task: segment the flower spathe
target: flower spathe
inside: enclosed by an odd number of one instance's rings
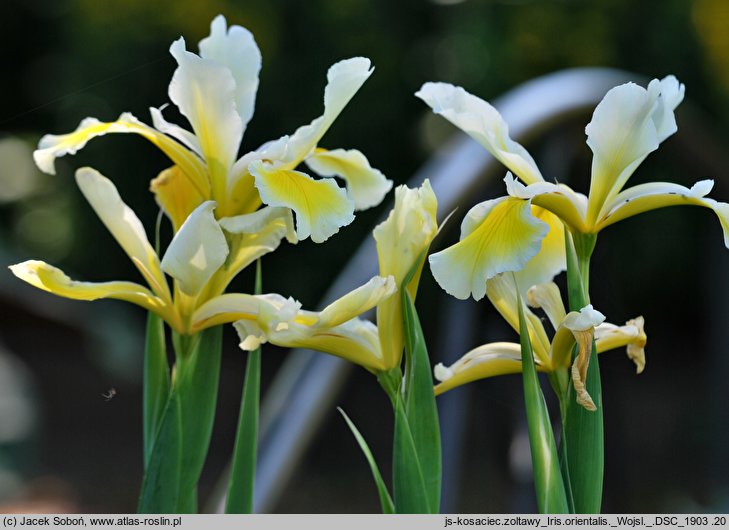
[[[509,137],[507,124],[492,106],[461,88],[444,83],[426,83],[416,95],[434,110],[473,137],[510,170],[505,179],[508,196],[476,205],[472,211],[477,213],[478,226],[462,231],[460,243],[430,257],[431,267],[438,283],[448,292],[460,298],[471,296],[479,300],[484,294],[486,280],[501,272],[518,271],[539,251],[541,242],[549,232],[544,223],[539,223],[533,207],[539,207],[558,217],[573,234],[593,234],[618,221],[649,210],[676,205],[695,205],[710,208],[719,218],[723,230],[725,245],[729,248],[729,205],[706,197],[714,183],[710,180],[700,181],[690,188],[675,184],[660,182],[639,185],[625,189],[627,182],[640,163],[677,129],[673,112],[684,98],[684,87],[672,75],[660,80],[654,78],[645,89],[631,82],[611,89],[597,107],[586,129],[588,146],[594,152],[589,196],[576,192],[564,184],[545,181],[529,152]],[[452,274],[452,266],[465,258],[469,260],[464,276]],[[509,232],[509,237],[500,237],[499,231]]]
[[[568,368],[572,362],[571,377],[576,393],[577,402],[589,410],[594,410],[595,406],[585,388],[585,380],[593,338],[598,353],[626,346],[629,358],[635,362],[639,374],[643,370],[645,363],[644,349],[646,342],[642,316],[629,321],[623,327],[603,322],[606,317],[589,305],[578,311],[566,313],[557,285],[551,282],[533,286],[529,289],[527,298],[529,306],[543,309],[555,330],[553,337],[549,339],[541,319],[530,310],[525,308],[526,321],[533,348],[534,358],[537,370],[547,372]],[[521,344],[509,342],[497,342],[480,346],[470,351],[449,367],[439,364],[434,368],[435,377],[440,382],[435,388],[436,395],[473,381],[490,377],[522,372]],[[489,281],[489,297],[494,305],[516,331],[520,332],[518,322],[517,292],[513,281],[505,275],[500,275]],[[574,344],[578,344],[578,353],[575,360],[571,362],[571,354]]]
[[[129,301],[157,314],[179,333],[190,334],[209,326],[196,320],[195,313],[197,308],[220,294],[220,285],[226,282],[232,271],[238,270],[276,247],[291,229],[293,221],[283,213],[270,208],[245,216],[239,216],[228,221],[225,228],[252,240],[244,252],[231,252],[227,242],[224,229],[214,215],[215,201],[207,201],[198,206],[189,216],[174,236],[161,260],[150,243],[141,222],[131,208],[124,203],[113,183],[98,172],[90,168],[81,168],[76,173],[76,181],[82,193],[109,231],[141,273],[149,287],[132,282],[118,281],[96,283],[74,281],[60,270],[42,261],[32,260],[10,266],[11,271],[19,278],[36,287],[60,296],[80,300],[94,300],[102,298],[114,298]],[[165,273],[174,280],[174,291],[170,289]],[[260,218],[268,214],[269,220],[250,219],[250,215]],[[261,224],[265,224],[265,230],[258,230]]]
[[[371,167],[365,156],[357,150],[324,150],[318,143],[339,114],[373,71],[368,59],[360,57],[340,61],[329,69],[324,97],[324,114],[288,136],[284,136],[238,158],[238,153],[245,130],[253,112],[262,57],[251,33],[239,26],[228,27],[224,18],[218,15],[212,22],[210,35],[200,42],[199,55],[188,51],[181,37],[171,45],[170,52],[178,64],[169,87],[169,98],[191,125],[192,131],[166,121],[163,115],[164,107],[150,109],[154,127],[148,126],[126,112],[115,121],[105,123],[88,117],[71,134],[43,136],[34,155],[37,165],[45,172],[54,173],[54,159],[81,150],[90,139],[110,133],[135,133],[147,138],[169,157],[174,166],[160,174],[151,187],[160,205],[178,230],[186,217],[204,201],[213,200],[217,203],[215,214],[218,219],[253,213],[263,204],[284,208],[296,213],[296,232],[299,240],[310,236],[316,242],[324,241],[354,219],[353,211],[379,204],[392,185],[381,172]],[[303,162],[324,178],[314,179],[294,169]],[[343,178],[347,189],[339,188],[332,176]]]

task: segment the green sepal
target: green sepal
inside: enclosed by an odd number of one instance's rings
[[[405,407],[402,398],[398,397],[395,401],[395,427],[393,447],[393,488],[395,508],[397,514],[420,514],[433,513],[428,500],[428,496],[418,455],[405,411]]]
[[[569,384],[567,394],[563,399],[566,403],[566,412],[562,417],[565,448],[569,478],[576,513],[599,513],[601,509],[604,468],[604,435],[600,372],[594,340],[586,380],[586,388],[596,407],[596,411],[588,411],[578,404],[573,386]],[[595,235],[576,234],[573,238],[569,231],[565,230],[565,245],[567,256],[567,276],[570,311],[578,311],[589,303],[589,293],[587,292],[590,256],[595,245]]]
[[[154,443],[169,395],[170,383],[169,367],[167,358],[164,323],[160,317],[150,312],[148,314],[145,339],[144,366],[143,371],[143,425],[144,459],[145,469],[147,468]]]
[[[377,488],[380,501],[381,509],[383,514],[395,514],[395,507],[393,501],[383,479],[375,459],[366,441],[354,424],[344,411],[340,407],[338,410],[344,419],[355,438],[369,465]]]
[[[539,381],[535,365],[521,295],[517,293],[524,393],[535,489],[539,512],[543,514],[550,513],[564,514],[569,512],[569,508],[554,437],[549,414]]]
[[[177,513],[180,496],[181,454],[181,443],[182,435],[181,430],[179,401],[174,390],[165,404],[161,417],[161,421],[151,448],[149,461],[145,473],[139,500],[138,513]]]
[[[404,383],[404,402],[406,415],[420,464],[431,513],[439,513],[440,504],[442,467],[441,458],[441,445],[439,421],[433,386],[433,380],[429,357],[423,333],[413,301],[407,290],[402,289],[402,299],[406,360],[406,377]]]
[[[260,398],[261,351],[260,347],[248,354],[237,429],[226,502],[226,513],[247,514],[253,513],[259,422]],[[262,294],[261,263],[258,259],[256,267],[255,294]]]

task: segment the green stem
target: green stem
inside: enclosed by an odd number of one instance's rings
[[[256,469],[259,425],[261,360],[261,347],[248,354],[237,429],[226,504],[226,513],[253,514],[254,504],[254,492]],[[259,259],[256,268],[255,294],[262,294],[261,264]]]
[[[563,461],[562,472],[570,477],[567,481],[571,487],[574,511],[578,513],[598,513],[601,507],[604,466],[604,439],[600,373],[594,340],[586,382],[587,389],[598,410],[588,411],[576,402],[576,396],[572,385],[568,385],[566,395],[560,392],[560,406],[562,417],[563,431],[561,457]],[[571,234],[565,230],[565,238],[567,258],[567,275],[570,311],[578,311],[589,303],[589,282],[590,260],[596,241],[596,234]]]
[[[394,410],[395,409],[397,400],[399,397],[399,390],[403,379],[401,369],[397,367],[390,370],[378,373],[377,376],[378,381],[390,400]]]
[[[581,280],[582,296],[583,307],[589,303],[589,288],[590,260],[596,244],[597,238],[597,234],[587,234],[577,233],[572,235],[574,243],[574,248]]]

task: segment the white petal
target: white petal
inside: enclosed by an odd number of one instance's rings
[[[296,130],[289,140],[286,162],[290,168],[294,167],[313,151],[319,141],[343,109],[371,74],[373,70],[369,59],[362,57],[357,57],[338,62],[331,66],[327,75],[328,83],[325,89],[324,100],[324,114],[307,125]]]
[[[673,183],[655,182],[637,185],[621,192],[610,204],[605,215],[599,219],[596,228],[601,229],[629,217],[648,211],[664,207],[688,205],[702,206],[713,210],[719,219],[723,231],[725,246],[729,249],[729,204],[705,197],[711,190],[713,186],[713,180],[704,180],[698,182],[689,188]]]
[[[567,314],[563,322],[563,326],[572,331],[586,331],[599,325],[605,320],[605,315],[594,309],[592,305],[590,304],[582,308],[579,312],[573,311]]]
[[[365,284],[341,297],[327,306],[320,314],[318,325],[331,327],[339,325],[368,311],[384,300],[391,297],[397,290],[393,276],[384,277],[375,276]]]
[[[162,113],[166,105],[159,108],[150,107],[150,113],[152,117],[154,127],[159,131],[175,138],[197,154],[203,156],[197,137],[194,134],[179,126],[166,121]]]
[[[199,43],[201,57],[211,60],[228,68],[232,74],[235,81],[235,94],[234,99],[237,112],[241,119],[244,131],[253,114],[261,64],[261,54],[252,34],[246,29],[240,26],[234,25],[228,28],[224,17],[220,14],[211,22],[211,34]]]
[[[226,67],[186,51],[184,39],[180,38],[171,45],[170,52],[177,61],[179,66],[175,71],[169,87],[169,96],[192,125],[213,180],[213,188],[217,182],[225,183],[228,172],[236,158],[242,136],[243,126],[241,119],[237,112],[234,99],[236,84],[230,70]]]
[[[94,169],[86,167],[77,170],[76,175],[77,184],[85,197],[96,213],[115,239],[139,269],[154,291],[163,297],[168,296],[168,286],[160,268],[160,264],[156,253],[149,242],[142,223],[133,211],[122,200],[114,184]]]
[[[228,232],[238,234],[254,234],[263,230],[273,222],[280,220],[286,228],[285,236],[290,243],[297,243],[294,227],[292,211],[288,208],[267,206],[253,213],[224,218],[219,221],[220,225]]]
[[[415,95],[429,105],[435,113],[442,116],[475,139],[493,155],[527,184],[544,180],[531,156],[524,147],[512,140],[509,136],[508,126],[496,109],[486,102],[461,88],[445,83],[429,83],[424,84]]]
[[[162,260],[161,266],[165,272],[179,281],[180,289],[187,295],[194,296],[198,294],[210,278],[221,266],[225,261],[229,251],[227,243],[223,232],[215,218],[213,212],[215,205],[215,201],[207,201],[194,210],[173,238]]]
[[[674,110],[683,98],[683,86],[670,76],[662,81],[653,80],[646,90],[631,82],[611,89],[596,108],[591,121],[586,128],[587,142],[594,154],[593,160],[588,212],[588,223],[594,223],[605,211],[605,207],[622,189],[631,175],[648,154],[657,149],[660,143],[676,131]]]

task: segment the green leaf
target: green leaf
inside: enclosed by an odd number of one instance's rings
[[[440,503],[442,470],[440,430],[430,362],[422,330],[414,304],[407,290],[403,288],[402,293],[403,317],[406,358],[406,375],[404,393],[405,411],[420,465],[431,513],[439,513]]]
[[[217,398],[221,356],[222,326],[217,326],[205,330],[195,336],[176,336],[177,361],[174,385],[179,397],[182,444],[182,464],[180,476],[180,497],[183,501],[178,508],[182,512],[195,512],[194,492],[198,482],[208,450],[214,420]]]
[[[150,312],[147,319],[144,360],[143,385],[143,429],[145,470],[148,465],[154,442],[168,397],[170,384],[169,367],[167,359],[164,324],[161,318]]]
[[[161,421],[152,446],[149,460],[142,485],[138,508],[139,513],[175,513],[178,509],[180,489],[179,491],[181,468],[181,431],[179,401],[174,391],[170,396],[161,415]]]
[[[566,398],[566,413],[562,419],[567,466],[574,504],[575,513],[599,513],[601,508],[604,467],[604,447],[603,414],[599,365],[594,340],[586,380],[586,388],[597,408],[594,412],[588,411],[577,403],[574,388],[570,384]],[[595,236],[575,235],[575,242],[567,229],[565,231],[567,258],[567,275],[570,311],[577,311],[589,303],[589,295],[587,291],[590,255],[595,245]]]
[[[433,513],[430,506],[422,471],[415,445],[406,414],[402,398],[398,397],[395,402],[395,429],[393,446],[393,482],[394,498],[396,513],[403,514],[403,513],[418,514]]]
[[[257,348],[254,352],[249,352],[248,356],[235,443],[226,503],[226,513],[248,514],[253,513],[259,421],[259,415],[261,364],[261,349]],[[255,294],[261,294],[262,290],[261,269],[260,259],[256,267],[256,273]]]
[[[354,424],[342,409],[338,409],[350,429],[367,460],[377,487],[381,508],[383,514],[395,514],[395,509],[394,504],[382,477],[374,457],[369,448],[364,438]]]
[[[534,479],[538,508],[540,513],[569,513],[567,498],[560,468],[556,445],[548,411],[540,385],[533,357],[533,353],[523,308],[522,296],[518,295],[520,337],[524,393]]]

